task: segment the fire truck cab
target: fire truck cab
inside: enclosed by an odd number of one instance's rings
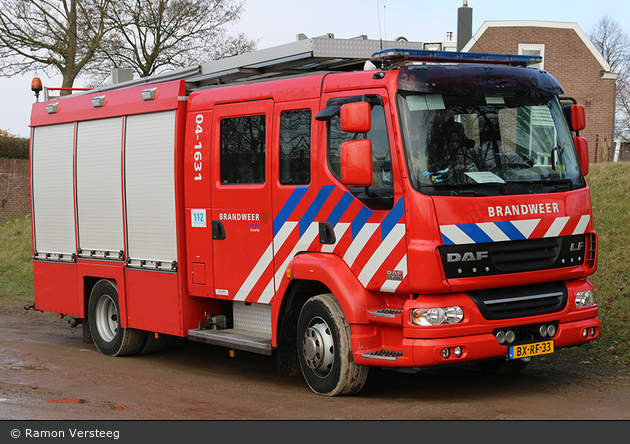
[[[380,51],[373,41],[355,40],[357,55],[340,53],[333,39],[311,39],[286,48],[217,62],[212,66],[128,82],[34,104],[31,125],[32,206],[35,308],[68,316],[90,334],[98,351],[114,357],[151,351],[165,334],[278,357],[279,374],[302,372],[312,391],[329,396],[355,394],[364,386],[370,366],[409,370],[474,361],[481,365],[520,369],[533,357],[597,339],[601,327],[588,276],[597,270],[597,246],[587,182],[588,148],[578,132],[585,126],[582,106],[564,102],[562,88],[548,72],[525,66],[540,61],[530,56],[425,51],[413,46]]]

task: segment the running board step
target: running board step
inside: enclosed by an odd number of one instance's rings
[[[207,343],[266,355],[272,355],[272,342],[271,335],[247,330],[239,329],[207,330],[192,329],[188,331],[188,339],[194,341]]]
[[[403,310],[398,309],[386,308],[381,309],[369,310],[368,313],[369,317],[368,318],[370,323],[377,324],[399,326],[403,325],[402,315],[404,314]]]
[[[400,358],[403,354],[402,352],[387,350],[379,350],[371,352],[361,354],[361,357],[366,358],[383,360],[396,361],[399,356]]]

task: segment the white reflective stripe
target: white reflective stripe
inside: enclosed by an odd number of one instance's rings
[[[532,219],[528,220],[523,220],[511,221],[511,222],[523,236],[527,239],[529,239],[532,233],[537,226],[541,219]]]
[[[497,227],[495,223],[489,222],[487,223],[478,223],[477,226],[487,235],[495,242],[504,241],[510,241],[509,237],[501,230]]]
[[[273,297],[275,293],[274,288],[274,279],[272,279],[268,284],[259,298],[257,302],[260,303],[269,303]]]
[[[288,237],[293,231],[299,222],[291,221],[293,222],[286,222],[280,230],[276,235],[273,240],[274,251],[277,252],[281,248]]]
[[[397,224],[391,231],[372,255],[362,270],[357,279],[362,283],[364,287],[368,285],[370,281],[386,259],[403,237],[405,233],[405,224]]]
[[[350,223],[338,223],[334,229],[335,237],[337,242],[334,244],[327,244],[323,245],[321,250],[322,252],[331,253],[333,252],[338,242],[343,236],[347,230],[350,226]]]
[[[262,256],[237,293],[233,300],[242,301],[247,298],[251,290],[259,280],[267,267],[273,261],[274,251],[278,251],[282,246],[298,223],[296,222],[286,222]],[[265,290],[265,292],[271,284],[273,288],[273,277]]]
[[[577,234],[581,234],[585,233],[588,224],[590,220],[590,215],[583,215],[578,223],[578,224],[572,234],[575,235]]]
[[[394,293],[402,282],[402,280],[386,280],[386,281],[381,288],[381,291],[384,292]],[[407,264],[407,256],[405,255],[395,269],[397,271],[399,270],[403,272],[402,278],[405,279],[408,273]]]
[[[559,236],[563,229],[569,221],[570,217],[557,217],[547,231],[544,236],[545,238],[550,237],[555,237]]]
[[[260,258],[258,262],[243,284],[238,291],[236,295],[233,299],[237,301],[244,301],[247,297],[262,275],[264,271],[272,261],[273,257],[273,243],[270,243],[266,250]]]
[[[440,227],[441,233],[449,239],[456,245],[465,244],[471,244],[475,242],[456,225],[445,225]]]
[[[363,227],[346,252],[343,258],[349,267],[353,267],[352,266],[358,255],[363,249],[376,230],[381,224],[375,223],[366,223]]]
[[[307,250],[310,245],[319,234],[319,224],[316,222],[311,223],[303,235],[298,241],[292,250],[287,256],[281,266],[276,269],[276,292],[279,287],[281,280],[288,265],[298,252]]]

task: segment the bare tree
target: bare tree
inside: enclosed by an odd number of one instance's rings
[[[237,21],[243,10],[243,3],[232,0],[123,0],[112,11],[115,30],[112,48],[108,53],[109,62],[112,66],[133,68],[142,78],[165,70],[185,67],[211,60],[234,55],[254,50],[257,42],[247,39],[242,33],[235,36],[228,35],[225,25]]]
[[[62,74],[62,87],[68,88],[72,87],[77,77],[86,66],[91,63],[109,29],[107,23],[107,12],[112,0],[0,0],[0,75],[11,76],[37,70]]]
[[[243,10],[243,3],[239,0],[0,0],[0,75],[9,76],[40,70],[50,74],[62,74],[62,87],[71,88],[79,75],[88,74],[98,79],[93,85],[100,83],[108,76],[111,68],[118,67],[132,68],[141,76],[148,76],[165,70],[189,66],[210,60],[254,50],[257,43],[240,34],[233,36],[228,34],[225,25],[238,20]]]
[[[611,67],[611,71],[618,74],[616,82],[616,110],[615,137],[619,137],[626,142],[630,142],[630,36],[624,31],[619,23],[608,15],[599,20],[589,35],[590,39]]]

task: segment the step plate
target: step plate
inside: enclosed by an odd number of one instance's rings
[[[211,330],[202,330],[194,329],[188,331],[188,339],[194,341],[207,343],[261,354],[272,355],[272,340],[270,335],[239,329]]]

